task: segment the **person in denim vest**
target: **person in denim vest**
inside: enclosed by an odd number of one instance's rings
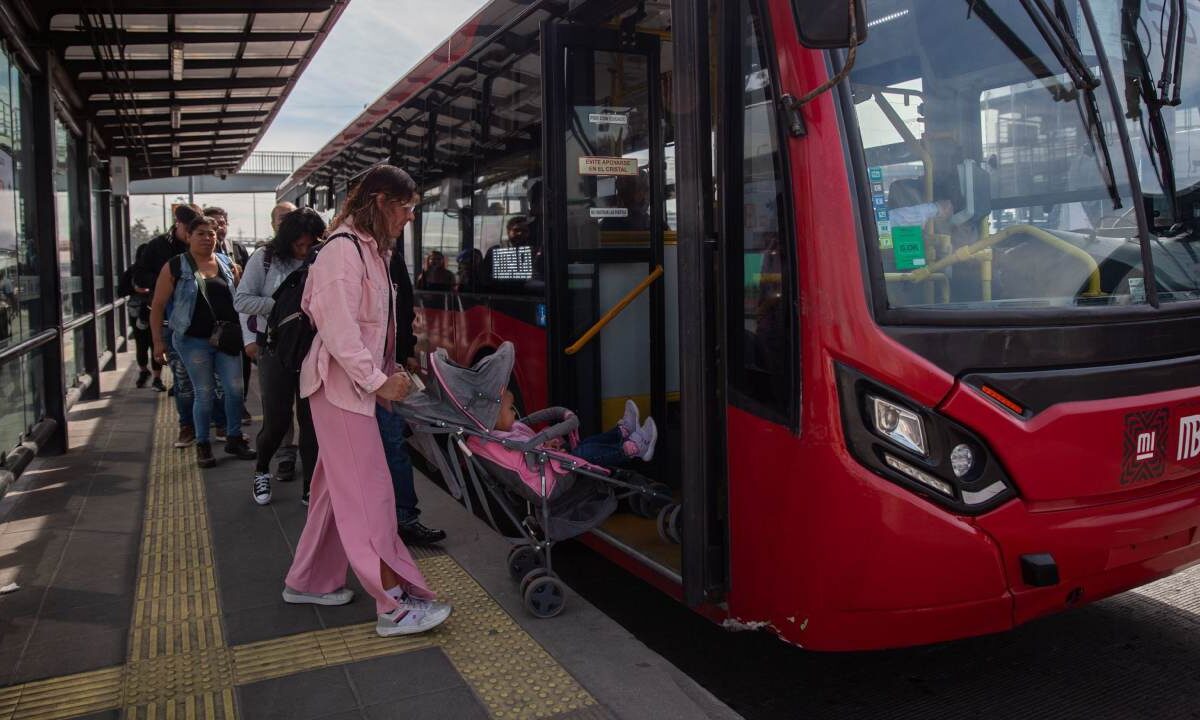
[[[255,453],[248,445],[241,431],[241,410],[243,399],[240,354],[230,354],[212,344],[210,339],[222,323],[232,323],[234,330],[238,328],[238,315],[233,306],[233,293],[240,273],[226,256],[214,252],[217,234],[211,219],[202,216],[190,221],[188,228],[188,251],[169,260],[158,277],[152,302],[151,321],[154,326],[162,322],[168,302],[172,304],[169,322],[174,346],[183,361],[194,391],[193,408],[193,426],[196,432],[196,463],[202,468],[215,466],[209,437],[214,393],[214,370],[224,389],[224,405],[226,424],[226,452],[242,459],[254,459]],[[165,339],[155,336],[155,357],[165,358],[167,354]],[[236,349],[240,352],[240,342],[235,342]]]

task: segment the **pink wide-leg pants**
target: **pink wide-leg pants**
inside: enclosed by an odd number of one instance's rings
[[[327,400],[322,388],[309,398],[313,423],[320,450],[312,478],[307,519],[286,582],[289,587],[302,592],[323,593],[333,592],[345,585],[347,566],[352,567],[362,586],[375,598],[377,613],[382,614],[396,609],[397,603],[385,591],[380,578],[380,560],[387,565],[400,577],[405,590],[416,597],[433,598],[419,569],[398,535],[393,489],[376,418],[339,409]]]

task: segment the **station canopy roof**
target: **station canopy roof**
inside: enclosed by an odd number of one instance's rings
[[[132,179],[236,171],[260,139],[305,68],[340,15],[348,0],[197,0],[188,4],[163,0],[109,0],[103,4],[79,0],[43,0],[36,5],[62,66],[74,81],[83,110],[114,155],[127,155]]]
[[[281,185],[277,191],[282,196],[299,189],[327,189],[347,181],[374,164],[385,161],[400,165],[417,177],[470,157],[486,153],[491,145],[514,139],[510,133],[524,131],[540,117],[540,61],[537,55],[540,22],[566,13],[568,5],[564,0],[490,0],[447,39],[435,47]]]

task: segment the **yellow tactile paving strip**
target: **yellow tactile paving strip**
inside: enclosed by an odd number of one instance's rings
[[[146,510],[128,660],[124,666],[0,688],[0,720],[59,720],[98,711],[122,708],[127,719],[194,718],[233,720],[238,717],[234,687],[291,674],[439,646],[495,719],[520,720],[604,713],[595,699],[560,666],[450,556],[418,553],[418,562],[432,585],[454,602],[455,611],[449,622],[431,633],[405,638],[379,639],[372,623],[316,631],[233,647],[225,646],[203,482],[190,453],[173,449],[174,409],[164,394],[159,405],[151,472],[146,493]]]

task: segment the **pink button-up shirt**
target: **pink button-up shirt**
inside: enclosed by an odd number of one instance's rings
[[[323,386],[327,398],[332,404],[347,411],[374,416],[375,393],[395,369],[395,362],[387,348],[394,347],[395,329],[394,313],[389,314],[389,304],[394,301],[390,291],[389,252],[381,257],[374,238],[355,229],[351,221],[328,233],[350,232],[358,238],[362,256],[349,238],[336,238],[321,249],[308,274],[301,307],[314,323],[317,334],[300,372],[300,394],[307,398]]]

